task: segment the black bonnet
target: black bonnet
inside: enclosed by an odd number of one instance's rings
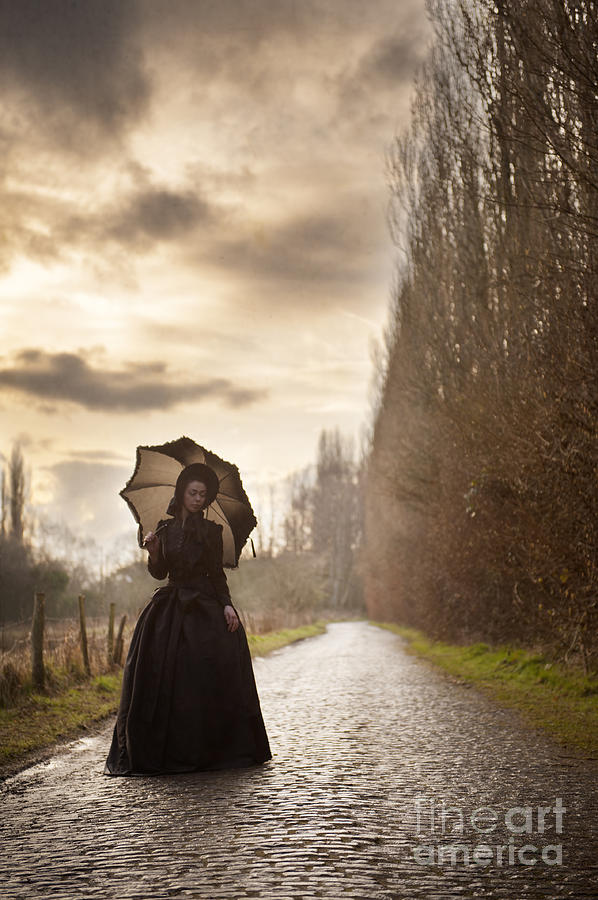
[[[207,489],[206,506],[210,505],[216,498],[219,487],[219,480],[214,470],[209,466],[203,463],[193,463],[183,468],[177,479],[174,496],[170,502],[166,513],[170,515],[175,515],[178,508],[182,507],[182,499],[186,486],[192,481],[199,481],[205,484]]]

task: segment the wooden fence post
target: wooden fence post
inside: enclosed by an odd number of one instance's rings
[[[111,602],[109,605],[109,617],[107,641],[107,663],[110,668],[114,663],[114,632],[115,610],[115,603]]]
[[[120,621],[116,640],[114,650],[113,660],[116,665],[122,665],[122,661],[124,644],[123,634],[126,621],[128,616],[124,613]]]
[[[45,593],[36,592],[34,595],[34,602],[31,633],[32,669],[32,678],[35,688],[43,691],[45,684],[45,674],[43,658],[44,627],[45,625]]]
[[[79,605],[80,627],[80,638],[83,663],[85,671],[88,676],[91,674],[89,659],[85,615],[85,599],[84,595],[79,595],[78,599]]]

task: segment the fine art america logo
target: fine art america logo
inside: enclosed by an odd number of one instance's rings
[[[481,806],[469,812],[458,806],[451,805],[444,800],[417,798],[416,803],[416,834],[422,843],[412,849],[414,860],[421,865],[447,865],[510,866],[517,865],[534,866],[538,864],[551,865],[562,865],[562,845],[554,835],[562,835],[563,816],[566,811],[561,798],[556,798],[552,806],[512,806],[504,812],[491,807]],[[425,842],[428,836],[431,843]]]

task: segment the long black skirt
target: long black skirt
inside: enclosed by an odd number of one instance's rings
[[[105,774],[118,775],[154,774],[247,766],[262,763],[272,757],[261,712],[246,635],[242,625],[234,632],[228,632],[222,606],[215,598],[210,584],[201,582],[189,587],[169,585],[158,588],[138,619],[131,642],[124,671],[121,699],[111,746],[104,770]]]

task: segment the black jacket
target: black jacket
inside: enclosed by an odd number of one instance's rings
[[[179,586],[192,587],[204,576],[208,576],[218,600],[223,607],[231,603],[230,592],[222,564],[223,554],[223,530],[221,525],[204,518],[202,512],[188,515],[183,526],[178,518],[160,520],[156,527],[165,526],[158,535],[160,542],[158,558],[155,563],[148,557],[148,570],[155,579],[162,580],[168,576],[170,582]]]

